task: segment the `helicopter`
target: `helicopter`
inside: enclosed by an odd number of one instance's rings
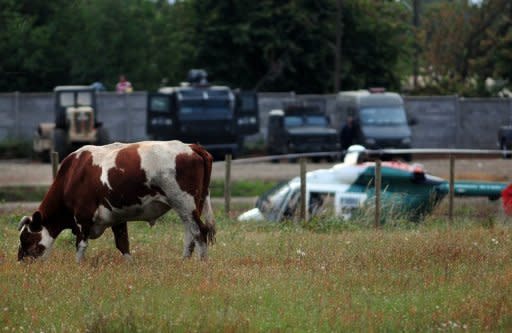
[[[375,175],[376,161],[370,161],[366,148],[357,144],[348,148],[343,163],[336,164],[328,169],[319,169],[306,173],[306,204],[308,217],[312,217],[324,214],[332,214],[344,220],[349,219],[365,208],[371,207],[375,197]],[[420,164],[411,164],[399,161],[382,161],[381,166],[381,206],[385,213],[395,212],[414,221],[420,221],[435,208],[450,191],[450,184],[447,180],[427,173]],[[271,221],[276,222],[298,218],[300,207],[300,176],[287,181],[281,182],[259,197],[254,208],[239,215],[238,221]],[[456,181],[454,185],[454,197],[485,197],[493,201],[500,199],[503,192],[503,202],[506,213],[512,213],[512,186],[506,183],[498,182]]]

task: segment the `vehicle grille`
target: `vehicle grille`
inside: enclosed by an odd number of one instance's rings
[[[85,134],[89,133],[92,129],[91,113],[79,112],[78,112],[74,114],[74,120],[76,133],[81,134]]]

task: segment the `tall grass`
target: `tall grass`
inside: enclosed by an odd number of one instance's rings
[[[509,331],[512,327],[512,228],[500,218],[479,220],[470,206],[468,214],[463,214],[448,226],[442,212],[418,224],[404,221],[374,229],[366,217],[351,222],[329,221],[311,221],[318,227],[290,223],[278,224],[241,224],[218,213],[217,244],[210,249],[208,262],[181,259],[182,226],[174,214],[168,214],[153,229],[144,223],[131,223],[129,229],[134,260],[131,264],[125,263],[115,249],[112,234],[107,231],[100,239],[91,241],[85,262],[78,266],[74,261],[74,238],[67,232],[60,236],[48,261],[18,264],[15,260],[17,242],[16,224],[20,215],[0,217],[0,332],[24,331],[155,332],[170,331],[227,332],[286,331]]]

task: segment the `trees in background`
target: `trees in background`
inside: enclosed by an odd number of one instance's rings
[[[510,44],[512,36],[511,26],[512,12],[512,3],[508,0],[484,0],[479,3],[459,0],[457,1],[437,1],[430,6],[426,7],[422,19],[422,30],[423,69],[422,76],[425,82],[422,91],[430,93],[456,93],[467,96],[486,96],[494,94],[506,84],[506,79],[510,78],[512,74]],[[494,82],[502,82],[494,87],[486,86],[486,82],[492,77]]]
[[[205,68],[209,73],[211,81],[232,86],[263,91],[294,91],[298,93],[332,93],[334,89],[336,35],[341,36],[339,47],[341,90],[381,86],[398,91],[412,74],[415,35],[419,37],[420,53],[419,61],[423,85],[420,91],[427,93],[456,93],[470,95],[492,94],[483,83],[488,76],[500,79],[505,85],[512,74],[511,28],[512,6],[507,0],[484,0],[479,4],[463,0],[422,0],[420,29],[413,29],[411,1],[369,0],[297,0],[284,2],[273,0],[250,1],[236,0],[188,0],[171,2],[164,0],[55,0],[49,1],[3,0],[0,9],[0,91],[47,91],[60,84],[87,84],[100,80],[112,91],[120,73],[126,74],[137,90],[153,90],[162,85],[175,85],[184,80],[188,68]],[[336,24],[337,18],[341,18],[341,24]]]

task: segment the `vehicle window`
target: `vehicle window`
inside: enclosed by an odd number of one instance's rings
[[[182,101],[179,110],[180,117],[184,120],[200,120],[217,119],[221,118],[226,119],[230,119],[232,115],[230,104],[228,100],[217,101],[213,100],[207,101]]]
[[[74,106],[74,93],[72,92],[61,92],[59,96],[59,105],[63,107]]]
[[[303,125],[303,121],[302,117],[298,116],[285,116],[284,122],[285,128],[291,128],[301,126]]]
[[[168,98],[163,96],[159,96],[157,97],[155,96],[150,98],[150,109],[151,111],[155,111],[166,112],[168,109]]]
[[[274,220],[278,218],[278,214],[281,210],[282,206],[290,191],[290,187],[287,182],[277,185],[259,198],[256,204],[256,206],[266,218],[270,220]]]
[[[363,125],[375,126],[396,125],[402,125],[407,123],[405,111],[402,107],[365,107],[360,110],[360,123]]]
[[[286,204],[286,206],[283,212],[283,219],[288,220],[296,220],[299,218],[300,206],[300,189],[296,189],[290,196],[290,198]]]
[[[305,119],[305,125],[312,126],[319,126],[324,127],[328,126],[328,122],[326,117],[322,116],[307,116]]]
[[[85,91],[83,92],[78,92],[77,95],[77,104],[80,106],[91,106],[92,104],[92,93],[89,91]]]
[[[252,95],[247,96],[241,95],[241,111],[243,112],[247,111],[251,112],[257,108],[256,101],[254,95]]]
[[[335,210],[334,204],[335,192],[310,192],[309,202],[308,209],[310,217],[322,215],[335,215]]]

